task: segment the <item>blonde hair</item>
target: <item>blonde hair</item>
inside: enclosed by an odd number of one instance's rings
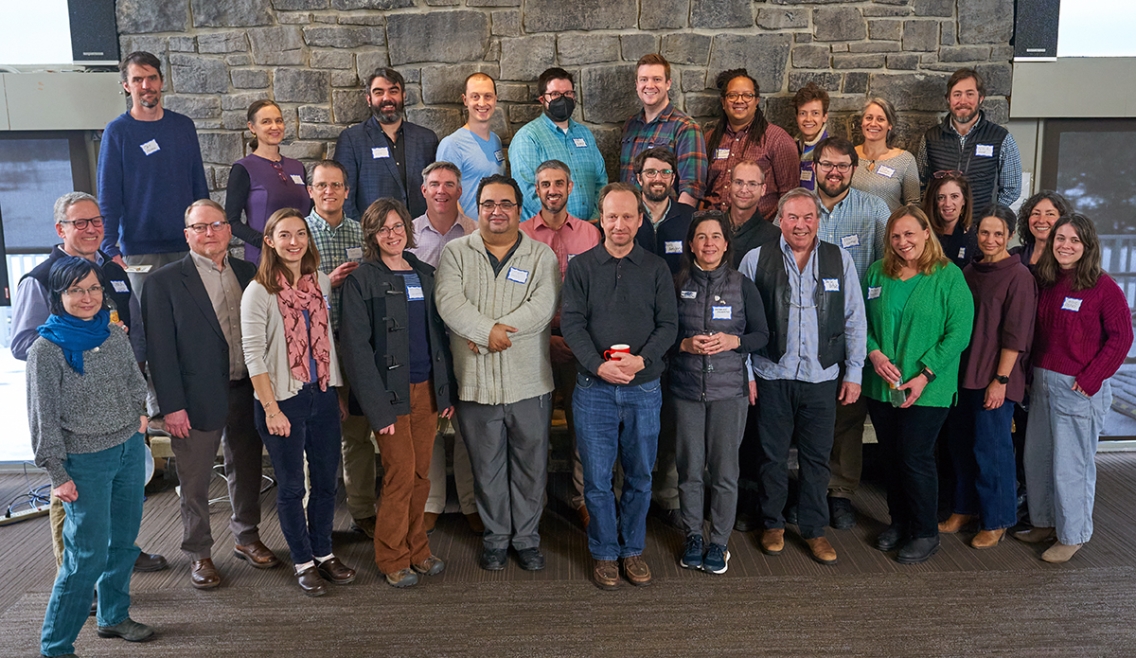
[[[923,252],[918,261],[919,272],[923,274],[930,274],[939,267],[949,262],[944,253],[941,245],[929,221],[927,216],[917,204],[907,204],[896,209],[887,220],[885,236],[889,243],[884,251],[883,260],[883,273],[890,278],[897,278],[905,262],[896,252],[890,244],[891,235],[897,222],[906,217],[911,217],[916,220],[920,227],[928,232],[928,237]]]

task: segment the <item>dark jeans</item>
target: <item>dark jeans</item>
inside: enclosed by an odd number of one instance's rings
[[[762,455],[759,469],[761,480],[760,507],[763,524],[766,529],[785,528],[784,511],[788,495],[788,459],[792,439],[797,439],[800,489],[798,520],[801,535],[806,538],[821,537],[828,522],[827,491],[830,474],[829,467],[836,413],[836,397],[837,381],[814,383],[789,380],[768,381],[758,378],[758,422]]]
[[[1017,522],[1014,449],[1011,433],[1011,425],[1015,402],[1007,400],[997,409],[988,410],[984,408],[985,389],[960,389],[957,412],[952,412],[947,427],[948,446],[954,466],[955,486],[953,511],[960,514],[980,514],[983,529],[993,530],[1011,527]]]
[[[293,397],[278,402],[279,409],[290,421],[290,435],[286,437],[269,434],[264,409],[258,400],[255,405],[256,426],[269,453],[278,482],[277,510],[282,532],[289,546],[293,563],[299,565],[312,561],[313,556],[324,557],[332,554],[332,533],[337,485],[337,474],[340,458],[340,413],[337,395],[333,387],[322,392],[317,384],[307,384]],[[304,471],[305,457],[308,463],[311,490],[306,511],[303,502],[306,489]]]
[[[900,410],[889,403],[868,399],[868,407],[880,448],[892,525],[900,526],[913,538],[934,537],[938,536],[937,519],[938,479],[935,458],[936,439],[950,408],[914,406]]]

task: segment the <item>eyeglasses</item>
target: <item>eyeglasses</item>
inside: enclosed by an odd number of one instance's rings
[[[934,179],[955,178],[966,179],[966,173],[958,170],[940,170],[933,174]]]
[[[318,191],[323,191],[329,189],[333,191],[340,191],[346,187],[345,183],[335,182],[320,182],[312,185],[312,187]]]
[[[550,102],[558,99],[562,97],[566,97],[571,99],[575,99],[576,97],[574,90],[570,90],[565,92],[551,91],[544,93]]]
[[[758,96],[754,93],[750,92],[729,92],[722,95],[728,102],[735,102],[742,100],[748,103],[753,101]]]
[[[206,233],[207,230],[212,229],[212,231],[216,233],[222,231],[224,228],[229,226],[229,222],[225,221],[218,221],[210,223],[199,223],[187,225],[185,229],[189,230],[198,235]]]
[[[290,178],[286,174],[283,168],[282,162],[269,162],[276,171],[279,177],[283,182],[288,183],[292,182]]]
[[[764,182],[750,181],[739,179],[733,179],[732,184],[742,189],[753,188],[755,189],[763,187],[765,184]]]
[[[393,233],[394,234],[401,235],[405,233],[406,227],[404,223],[400,222],[399,223],[389,226],[382,227],[377,230],[377,234],[381,237],[385,237]]]
[[[854,166],[850,163],[835,163],[824,161],[816,163],[817,169],[821,171],[828,171],[835,170],[842,174],[850,171]]]
[[[87,295],[96,296],[101,296],[104,290],[105,289],[101,286],[97,284],[85,289],[80,287],[69,288],[65,291],[70,297],[81,298]]]
[[[662,177],[668,177],[674,175],[674,169],[645,169],[641,171],[643,176],[647,178]]]
[[[103,216],[93,218],[72,220],[60,220],[58,224],[69,224],[77,230],[84,230],[93,225],[96,228],[101,228],[103,225]]]
[[[509,212],[518,207],[516,203],[509,201],[496,202],[492,201],[484,201],[479,204],[480,209],[485,212],[492,212],[498,208],[505,212]]]

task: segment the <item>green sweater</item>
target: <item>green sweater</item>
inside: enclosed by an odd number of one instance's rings
[[[901,370],[905,383],[926,367],[936,375],[935,380],[926,386],[915,406],[948,407],[954,404],[957,389],[961,354],[969,344],[973,325],[974,306],[972,296],[960,269],[952,263],[937,266],[931,274],[922,277],[905,305],[897,326],[888,304],[889,292],[898,281],[883,274],[883,260],[878,260],[869,267],[863,282],[868,320],[867,351],[881,350]],[[889,384],[876,374],[873,368],[865,367],[862,393],[875,401],[889,401]]]

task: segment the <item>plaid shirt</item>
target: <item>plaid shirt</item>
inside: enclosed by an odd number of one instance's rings
[[[362,262],[363,231],[360,222],[345,216],[339,226],[334,228],[313,209],[307,218],[312,240],[317,248],[320,257],[319,270],[329,275],[335,268],[350,260]],[[341,287],[333,287],[331,293],[330,305],[331,309],[330,319],[333,333],[337,332],[339,324]],[[359,248],[358,258],[350,258],[347,251],[352,248]]]
[[[605,163],[591,131],[586,127],[570,119],[567,131],[562,130],[544,113],[517,130],[509,145],[508,154],[512,174],[522,189],[522,218],[530,218],[541,212],[541,204],[536,194],[535,171],[540,164],[551,159],[557,159],[567,164],[571,170],[573,189],[568,198],[567,209],[571,215],[586,219],[598,217],[597,202],[599,192],[608,182]]]
[[[632,162],[638,153],[649,148],[660,147],[669,149],[676,154],[678,171],[676,181],[678,194],[687,192],[696,199],[702,199],[707,173],[708,161],[703,133],[698,124],[687,115],[674,107],[673,103],[668,103],[667,107],[652,121],[647,123],[643,109],[624,124],[621,142],[620,181],[638,185]]]

